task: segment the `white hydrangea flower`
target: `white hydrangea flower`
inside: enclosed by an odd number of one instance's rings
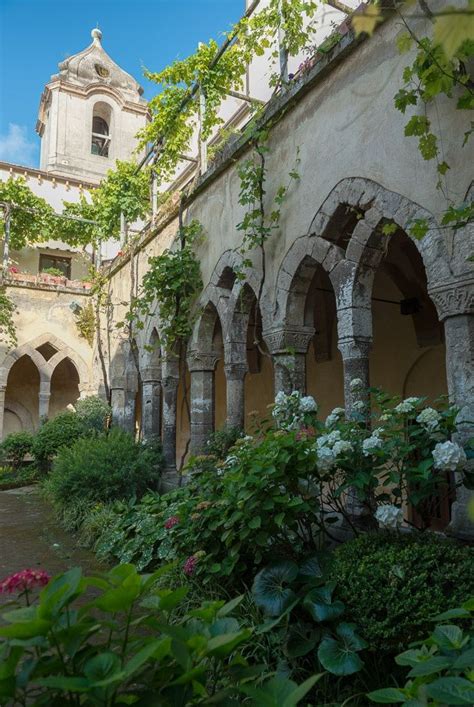
[[[353,450],[352,444],[349,441],[345,440],[338,440],[340,441],[336,441],[332,449],[333,453],[337,456],[340,454],[347,452],[352,452]]]
[[[375,514],[375,517],[381,527],[388,529],[395,529],[399,527],[403,520],[403,513],[401,509],[396,506],[391,504],[387,504],[378,507]]]
[[[333,451],[330,447],[324,446],[318,449],[317,454],[318,465],[321,471],[328,471],[332,469],[335,464],[335,455]]]
[[[286,401],[286,395],[283,391],[279,391],[275,397],[275,404],[278,405],[283,405]]]
[[[328,416],[325,423],[327,427],[331,427],[339,421],[345,414],[344,408],[336,407],[332,411]]]
[[[350,387],[351,391],[357,390],[363,386],[363,380],[359,378],[355,378],[350,381]]]
[[[416,420],[419,424],[423,426],[427,431],[432,432],[438,428],[441,416],[436,410],[430,407],[428,407],[423,409],[417,417]]]
[[[357,401],[353,403],[352,408],[353,410],[361,412],[366,408],[366,403],[363,401]]]
[[[231,454],[227,456],[223,462],[223,465],[226,469],[231,468],[235,465],[239,463],[239,458],[235,454]]]
[[[300,399],[300,411],[304,413],[311,412],[317,412],[318,406],[315,400],[312,396],[305,396]]]
[[[439,470],[454,471],[457,469],[462,468],[466,461],[466,455],[463,448],[456,443],[448,440],[442,443],[437,443],[432,453],[435,468]]]
[[[388,411],[387,413],[382,414],[379,419],[380,421],[385,422],[389,421],[391,419],[391,415]]]
[[[404,414],[412,413],[421,400],[421,398],[417,397],[409,397],[400,402],[394,409],[395,413]]]
[[[363,456],[370,456],[377,450],[383,448],[383,441],[379,435],[375,432],[370,436],[365,439],[362,444]]]

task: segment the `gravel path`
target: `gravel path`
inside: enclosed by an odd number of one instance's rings
[[[50,507],[39,495],[35,487],[23,487],[23,488],[0,492],[0,581],[12,573],[27,568],[42,569],[53,575],[75,566],[81,565],[84,572],[100,571],[101,567],[93,554],[76,546],[75,538],[59,526]]]

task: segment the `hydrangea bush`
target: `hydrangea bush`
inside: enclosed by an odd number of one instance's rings
[[[139,503],[117,504],[114,522],[108,515],[106,529],[95,545],[101,555],[135,563],[141,568],[153,567],[164,561],[175,560],[184,573],[208,584],[218,578],[225,584],[247,583],[261,566],[275,558],[303,558],[321,546],[327,538],[340,540],[339,526],[344,523],[358,530],[347,504],[348,492],[356,494],[373,528],[396,530],[410,518],[406,511],[408,502],[416,510],[423,528],[430,525],[430,504],[433,496],[448,492],[448,474],[461,469],[466,459],[465,451],[454,441],[456,410],[442,401],[429,409],[422,398],[391,399],[378,391],[372,391],[374,412],[368,429],[366,401],[349,420],[341,408],[337,408],[323,421],[318,420],[316,400],[295,392],[278,394],[273,411],[274,427],[238,439],[222,461],[210,455],[193,458],[188,467],[189,478],[182,488],[163,496],[149,495]]]

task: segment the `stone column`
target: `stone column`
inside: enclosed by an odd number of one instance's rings
[[[50,381],[43,381],[40,383],[39,400],[39,405],[38,410],[40,425],[42,420],[48,417],[49,411],[49,406],[51,394]]]
[[[365,405],[361,410],[357,410],[357,415],[364,415],[369,426],[370,422],[370,412],[368,390],[370,385],[369,364],[369,354],[372,342],[366,338],[354,338],[338,340],[338,347],[341,353],[343,361],[344,393],[346,416],[350,417],[355,412],[354,403],[361,402]],[[354,524],[364,526],[368,510],[360,500],[354,487],[349,487],[346,494],[345,507]],[[362,383],[355,387],[350,383],[358,378]]]
[[[461,444],[473,436],[474,423],[474,278],[468,277],[457,281],[439,284],[429,289],[429,293],[436,306],[440,320],[444,322],[446,349],[446,369],[449,395],[450,399],[460,410],[457,420],[459,432],[458,437]],[[469,516],[469,503],[474,501],[474,492],[460,486],[456,491],[456,497],[451,509],[451,522],[446,530],[452,534],[465,539],[474,540],[474,523]],[[462,474],[456,474],[458,482],[462,480]]]
[[[5,401],[6,387],[2,386],[0,389],[0,443],[3,439],[4,418],[5,406]]]
[[[288,394],[295,390],[305,394],[306,388],[306,355],[310,341],[315,331],[313,327],[281,327],[264,333],[264,338],[273,357],[275,396],[280,390]]]
[[[112,418],[114,424],[120,427],[125,431],[133,435],[135,434],[135,392],[128,391],[121,387],[112,385],[111,390],[111,396]]]
[[[246,362],[244,363],[234,363],[226,364],[224,368],[226,377],[227,391],[227,416],[226,423],[228,427],[238,428],[244,431],[245,423],[245,376],[248,370],[248,366]]]
[[[190,395],[191,399],[190,404],[191,411],[190,450],[191,454],[200,454],[204,453],[209,435],[214,431],[214,372],[218,357],[215,353],[203,354],[193,353],[188,358],[188,366],[191,378]]]
[[[353,338],[343,339],[338,341],[338,347],[341,353],[343,362],[344,386],[344,394],[346,413],[349,417],[352,413],[354,403],[361,401],[368,404],[368,389],[370,385],[369,356],[372,343],[370,339],[359,337]],[[351,382],[356,379],[362,381],[361,385],[356,387],[351,386]],[[369,413],[368,407],[366,412]]]
[[[179,481],[176,470],[176,440],[177,418],[177,393],[179,380],[177,376],[168,375],[164,375],[161,384],[163,400],[162,423],[162,445],[165,469],[164,472],[163,485],[164,491],[177,486]]]
[[[161,434],[161,390],[160,371],[153,368],[146,368],[142,374],[142,438],[146,440]]]

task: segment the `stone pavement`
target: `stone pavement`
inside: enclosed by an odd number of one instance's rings
[[[74,537],[62,529],[55,519],[52,509],[39,495],[36,487],[26,487],[0,492],[0,581],[12,573],[27,568],[42,569],[53,575],[78,565],[82,566],[84,572],[100,571],[101,566],[91,552],[77,547]],[[3,598],[0,594],[0,604]]]

